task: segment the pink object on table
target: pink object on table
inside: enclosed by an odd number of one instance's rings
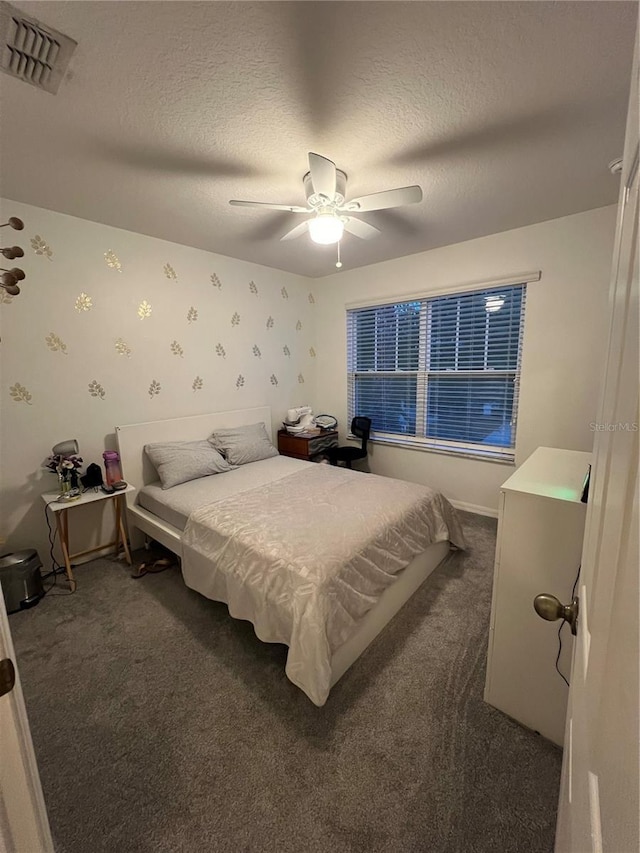
[[[119,454],[115,451],[105,451],[103,454],[106,476],[106,482],[107,486],[111,486],[122,481],[123,480]]]

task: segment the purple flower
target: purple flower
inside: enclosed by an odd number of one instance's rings
[[[47,458],[42,465],[53,473],[66,476],[72,471],[79,469],[83,465],[83,460],[80,456],[74,455],[69,456],[53,455]]]

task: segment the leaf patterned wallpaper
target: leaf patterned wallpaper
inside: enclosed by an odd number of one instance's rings
[[[270,404],[275,428],[291,406],[314,403],[316,354],[321,344],[314,338],[316,298],[309,279],[6,200],[2,212],[24,219],[22,266],[27,274],[19,298],[4,297],[0,303],[1,405],[2,454],[0,458],[3,508],[0,535],[7,539],[7,549],[33,546],[46,553],[40,493],[56,489],[53,476],[39,467],[54,443],[77,437],[85,463],[100,462],[103,450],[115,446],[115,425]]]

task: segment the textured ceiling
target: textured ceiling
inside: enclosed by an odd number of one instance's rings
[[[5,197],[313,277],[333,273],[336,249],[316,246],[307,236],[281,244],[278,238],[300,220],[300,215],[231,208],[229,198],[304,204],[302,180],[310,150],[333,159],[348,175],[347,198],[416,182],[424,189],[424,202],[405,209],[361,215],[383,232],[370,242],[347,235],[341,245],[346,269],[614,203],[618,184],[606,167],[622,150],[637,4],[617,2],[81,2],[15,2],[25,12],[73,37],[79,45],[56,97],[1,74],[0,189]]]

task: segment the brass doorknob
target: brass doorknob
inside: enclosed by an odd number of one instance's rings
[[[11,691],[15,685],[15,668],[11,658],[6,658],[0,661],[0,696],[3,696]]]
[[[563,605],[558,598],[551,594],[544,593],[536,596],[533,603],[537,614],[542,618],[548,621],[554,621],[561,619],[567,622],[570,626],[572,635],[576,635],[579,606],[578,598],[574,597],[570,605]]]

